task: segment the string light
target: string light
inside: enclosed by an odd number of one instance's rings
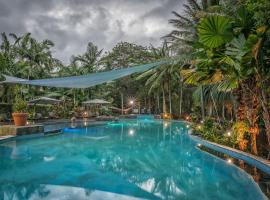
[[[232,163],[232,159],[227,159],[228,164],[229,163]]]

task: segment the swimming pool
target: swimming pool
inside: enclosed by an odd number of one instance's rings
[[[196,146],[196,142],[187,134],[188,130],[186,124],[181,122],[154,120],[130,120],[126,121],[112,122],[89,126],[85,123],[83,128],[65,128],[63,134],[30,139],[20,139],[8,141],[0,144],[0,199],[191,199],[210,200],[214,199],[227,200],[237,199],[254,200],[267,199],[258,186],[249,175],[235,166],[200,150]]]

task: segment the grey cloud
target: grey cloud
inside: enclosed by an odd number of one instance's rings
[[[85,52],[86,44],[90,41],[98,45],[100,49],[110,50],[116,44],[121,41],[134,42],[143,45],[148,45],[151,43],[157,46],[160,42],[160,38],[171,30],[168,20],[171,16],[172,10],[181,11],[182,0],[89,0],[0,0],[0,32],[22,34],[26,32],[30,32],[38,39],[49,39],[56,43],[52,53],[58,58],[67,63],[71,55],[77,55]]]

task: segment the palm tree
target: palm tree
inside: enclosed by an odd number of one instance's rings
[[[139,76],[138,75],[137,80],[145,79],[146,77],[148,78],[144,85],[149,88],[148,92],[149,94],[158,92],[162,92],[163,104],[163,113],[167,113],[166,98],[166,93],[168,93],[169,105],[169,113],[172,114],[172,89],[174,78],[175,76],[179,84],[180,78],[177,65],[170,63],[168,64],[164,64],[158,67],[154,68],[151,69],[143,73]],[[169,58],[171,54],[171,51],[165,40],[162,47],[160,48],[156,48],[152,47],[151,50],[153,59],[158,60],[164,60]]]
[[[205,13],[211,12],[208,10],[213,6],[219,5],[219,1],[217,0],[211,0],[213,1],[205,0],[200,0],[202,1],[194,0],[187,0],[187,2],[184,6],[184,14],[182,15],[174,11],[172,12],[175,17],[175,19],[171,19],[170,18],[169,23],[173,25],[174,29],[172,32],[165,36],[165,37],[168,42],[173,49],[177,51],[179,56],[180,55],[185,54],[184,58],[190,58],[190,54],[193,50],[193,46],[197,40],[198,38],[198,34],[197,27],[200,20],[200,18],[204,16],[204,12]]]
[[[169,20],[169,23],[172,24],[175,29],[165,37],[168,42],[173,50],[177,52],[178,58],[180,60],[184,63],[191,63],[194,58],[193,53],[194,45],[198,38],[198,32],[197,27],[201,17],[203,17],[206,13],[210,12],[209,9],[213,6],[219,5],[219,0],[214,0],[210,1],[206,0],[199,1],[195,0],[188,0],[186,4],[184,4],[184,15],[179,14],[173,10],[173,14],[177,18]],[[202,117],[204,120],[205,116],[205,105],[203,95],[203,86],[200,86],[201,96],[200,100]]]
[[[250,127],[249,132],[251,136],[252,153],[257,154],[256,138],[259,133],[258,118],[260,89],[258,80],[262,74],[258,74],[259,68],[261,66],[256,65],[256,57],[254,52],[260,41],[260,35],[264,34],[267,29],[257,30],[257,36],[252,33],[253,26],[250,25],[249,13],[241,7],[236,14],[231,20],[227,17],[219,16],[211,16],[202,20],[198,27],[199,33],[199,42],[204,45],[197,50],[201,56],[199,56],[194,73],[189,78],[196,77],[197,80],[207,83],[215,83],[219,84],[219,89],[232,90],[238,104],[237,120],[240,121],[247,119]],[[241,30],[237,37],[233,37],[234,30]],[[234,27],[231,26],[232,23]]]
[[[39,42],[33,38],[32,38],[30,33],[28,33],[20,37],[18,37],[14,34],[10,34],[14,39],[15,42],[13,47],[15,52],[19,59],[20,63],[21,63],[25,66],[18,72],[23,76],[26,76],[28,79],[45,77],[49,77],[50,75],[51,70],[55,67],[55,65],[59,64],[59,61],[53,58],[52,57],[51,53],[50,48],[54,46],[53,42],[49,40],[44,40],[40,42]]]
[[[98,50],[98,47],[92,43],[90,41],[87,46],[87,50],[86,51],[83,55],[79,55],[72,58],[72,63],[74,64],[78,62],[81,68],[82,68],[81,70],[83,74],[88,73],[90,73],[98,70],[99,60],[103,50]]]

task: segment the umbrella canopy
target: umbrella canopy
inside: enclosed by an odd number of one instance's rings
[[[92,99],[94,100],[89,100],[82,103],[84,104],[109,104],[111,103],[102,99]]]
[[[46,97],[41,97],[39,98],[28,101],[30,102],[27,103],[32,104],[54,104],[61,103],[62,101],[57,99]]]

